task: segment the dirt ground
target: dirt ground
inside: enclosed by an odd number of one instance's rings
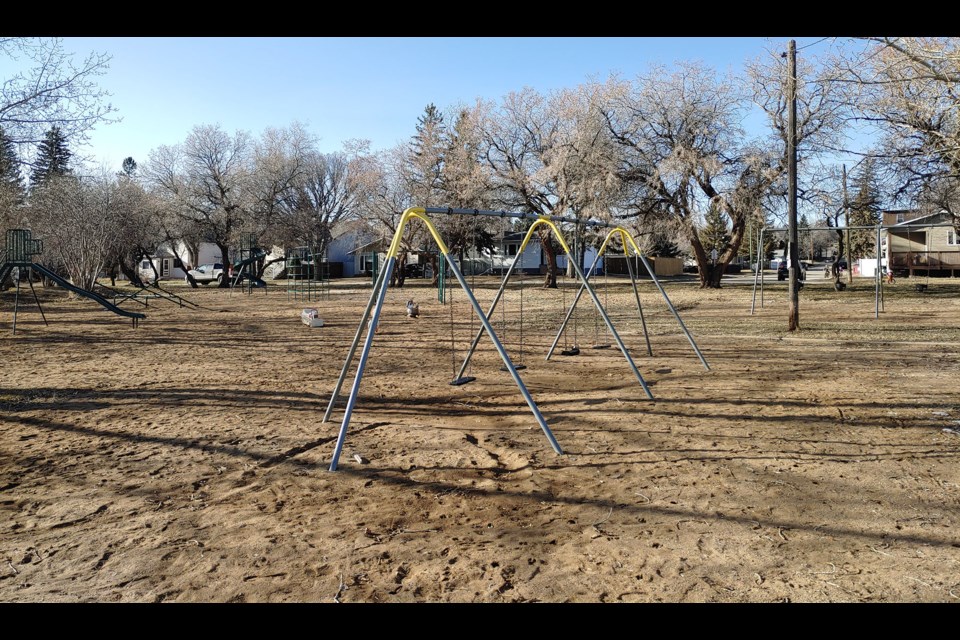
[[[152,299],[140,327],[55,289],[40,290],[49,325],[45,327],[31,298],[22,299],[16,336],[11,334],[13,291],[0,296],[0,601],[427,602],[955,602],[960,596],[960,409],[956,381],[960,372],[960,281],[933,280],[924,294],[904,279],[887,288],[878,320],[872,280],[837,294],[826,283],[810,282],[801,294],[801,333],[787,335],[785,284],[769,280],[752,316],[750,284],[730,282],[722,291],[700,291],[693,283],[667,283],[669,293],[712,369],[706,372],[650,281],[639,286],[653,354],[648,356],[632,293],[622,280],[599,290],[655,399],[649,401],[619,350],[588,348],[609,341],[586,304],[576,316],[580,356],[543,358],[574,290],[543,291],[529,278],[524,293],[523,355],[520,359],[519,291],[509,291],[505,315],[493,322],[511,354],[528,366],[520,374],[565,453],[555,454],[486,337],[468,372],[478,380],[462,387],[449,385],[475,323],[459,290],[447,306],[420,280],[389,291],[337,472],[328,471],[352,371],[331,422],[321,421],[371,288],[366,280],[337,281],[326,300],[293,300],[279,284],[251,294],[168,285],[206,308],[195,311]],[[298,315],[305,306],[318,307],[326,326],[309,329]],[[485,309],[498,283],[479,277],[478,296]],[[403,305],[410,297],[420,303],[421,318],[407,319]]]

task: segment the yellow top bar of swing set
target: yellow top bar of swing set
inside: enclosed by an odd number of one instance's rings
[[[539,224],[546,224],[551,228],[555,236],[568,256],[571,256],[571,251],[564,238],[555,224],[547,216],[541,216],[530,227],[518,251],[518,255],[522,254],[526,246],[530,240],[534,231]]]
[[[428,217],[426,216],[425,209],[420,207],[406,209],[403,213],[386,256],[388,260],[397,256],[400,246],[403,231],[407,223],[414,218],[418,218],[424,222],[429,232],[437,244],[442,254],[447,255],[450,251],[445,243]]]
[[[598,257],[603,255],[607,247],[609,242],[616,234],[620,234],[622,243],[624,248],[624,254],[629,256],[628,247],[632,246],[634,251],[637,256],[641,256],[641,253],[633,238],[627,230],[622,227],[615,227],[608,233],[598,252]]]
[[[387,253],[386,259],[395,258],[399,252],[402,235],[406,225],[411,219],[416,218],[422,220],[444,256],[450,253],[449,249],[426,214],[425,209],[420,207],[406,209],[402,215]],[[543,216],[537,219],[528,230],[518,251],[518,255],[522,253],[532,237],[533,232],[539,225],[544,224],[549,226],[568,257],[572,255],[569,247],[559,229],[549,217]],[[624,247],[624,254],[628,253],[627,249],[628,245],[632,246],[636,255],[641,255],[639,248],[628,231],[622,227],[615,227],[609,231],[599,251],[598,256],[603,254],[609,242],[615,234],[619,233]]]

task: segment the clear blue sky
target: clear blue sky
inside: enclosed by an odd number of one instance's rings
[[[142,164],[155,146],[181,142],[195,124],[219,124],[229,131],[244,129],[258,135],[267,126],[285,126],[298,119],[320,138],[322,151],[339,150],[344,139],[367,138],[377,150],[408,139],[423,108],[432,102],[442,109],[481,97],[493,100],[528,85],[542,91],[577,85],[590,77],[604,78],[613,71],[630,77],[656,63],[671,64],[680,60],[700,60],[722,71],[740,72],[745,61],[763,55],[766,49],[785,50],[788,38],[543,38],[336,38],[137,37],[133,38],[65,38],[65,47],[81,56],[93,50],[112,54],[111,69],[99,82],[109,92],[123,122],[100,126],[91,136],[91,148],[76,151],[118,169],[124,157],[132,156]],[[796,38],[799,47],[816,44],[820,37]]]

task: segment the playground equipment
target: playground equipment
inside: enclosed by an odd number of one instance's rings
[[[314,247],[305,246],[287,251],[285,263],[287,277],[286,284],[288,299],[310,301],[324,299],[329,299],[330,289],[330,282],[329,265],[323,252],[317,251]]]
[[[595,271],[600,258],[606,251],[614,237],[621,237],[624,247],[631,246],[636,256],[640,258],[677,321],[703,366],[709,371],[709,366],[655,274],[654,269],[642,254],[628,231],[619,226],[607,225],[613,227],[608,233],[585,278],[575,262],[575,269],[581,280],[582,284],[569,309],[545,358],[549,361],[584,291],[588,291],[593,299],[597,313],[603,319],[609,333],[620,349],[631,368],[650,398],[652,397],[623,343],[613,326],[612,322],[592,287],[588,284]],[[508,270],[494,299],[488,312],[488,317],[493,314],[513,273],[514,268],[531,237],[535,222],[524,239],[517,258]],[[628,255],[627,266],[649,354],[653,356],[636,284],[636,276]],[[466,368],[481,338],[483,329],[474,338],[460,371],[461,376]],[[569,356],[578,355],[580,351],[578,346],[564,348],[563,354]],[[607,348],[597,340],[596,348]]]
[[[15,270],[18,269],[13,319],[13,331],[15,335],[19,303],[20,284],[22,279],[21,274],[27,271],[27,279],[37,305],[45,324],[49,326],[32,282],[32,272],[38,273],[57,284],[61,287],[78,295],[95,301],[109,311],[121,316],[131,318],[133,327],[138,327],[138,321],[145,318],[145,314],[127,311],[112,303],[99,294],[76,287],[39,263],[34,261],[34,256],[42,255],[43,249],[42,240],[32,238],[32,231],[22,229],[9,229],[5,235],[5,248],[0,261],[0,283]]]
[[[464,364],[452,384],[465,384],[471,380],[461,381],[472,354],[484,332],[486,332],[503,362],[504,367],[512,378],[554,451],[559,454],[563,452],[523,382],[517,369],[490,323],[490,319],[519,260],[515,259],[511,264],[488,312],[484,314],[449,249],[426,214],[475,215],[533,219],[518,253],[518,258],[529,242],[534,231],[542,225],[546,225],[571,260],[573,254],[555,222],[571,222],[582,225],[617,228],[609,223],[521,213],[440,208],[410,208],[403,213],[386,256],[386,262],[380,270],[324,416],[323,423],[329,420],[365,329],[367,331],[353,383],[350,390],[330,467],[331,472],[336,470],[356,401],[363,374],[398,253],[403,231],[408,222],[418,218],[424,223],[440,250],[446,268],[460,284],[481,324]],[[575,260],[571,263],[583,289],[587,292],[648,398],[653,396],[612,323],[595,291]]]
[[[167,301],[177,305],[181,308],[198,309],[203,307],[189,300],[160,286],[159,282],[155,282],[148,285],[139,286],[135,292],[126,292],[109,287],[105,285],[98,284],[99,287],[110,293],[114,304],[118,307],[128,301],[132,301],[149,308],[150,299]]]
[[[265,256],[266,252],[258,246],[256,235],[252,233],[244,233],[241,242],[240,259],[232,265],[232,279],[231,288],[235,289],[239,283],[244,283],[248,295],[252,293],[253,288],[266,288],[266,283],[255,274],[254,265]]]

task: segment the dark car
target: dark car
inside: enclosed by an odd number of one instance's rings
[[[789,270],[786,261],[781,261],[778,266],[777,275],[778,281],[785,281],[789,276]],[[801,267],[798,274],[798,280],[802,282],[805,280],[805,267],[801,262]]]
[[[410,263],[405,265],[405,276],[409,278],[424,278],[424,265],[417,263]]]

